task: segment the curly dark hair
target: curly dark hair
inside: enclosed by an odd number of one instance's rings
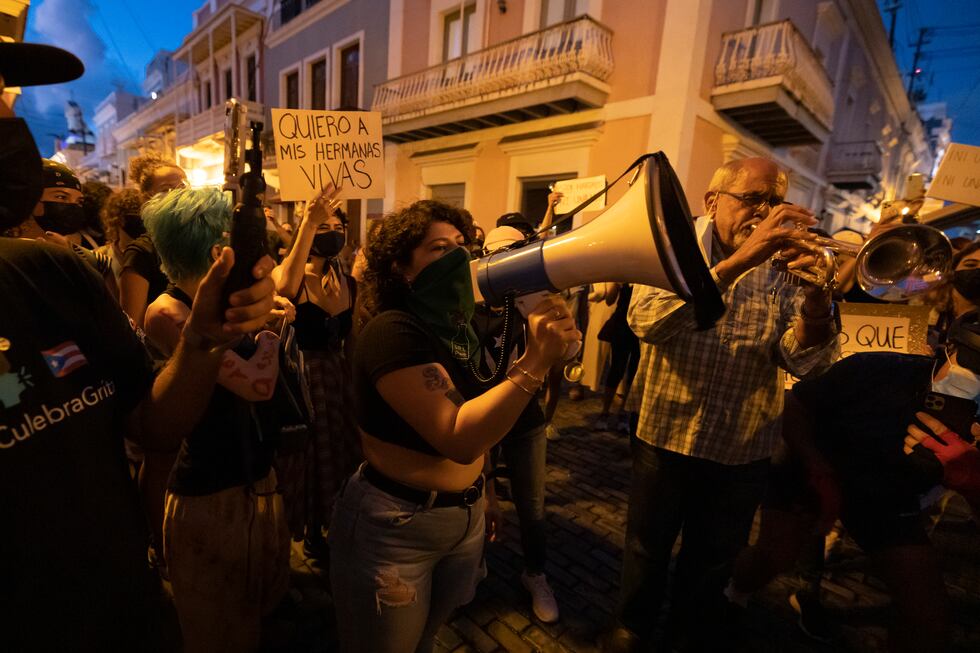
[[[142,194],[138,189],[128,188],[116,192],[109,196],[102,208],[101,217],[104,231],[108,242],[117,242],[127,215],[140,215],[141,209],[144,199]]]
[[[468,234],[469,223],[461,210],[435,200],[421,200],[405,208],[385,216],[376,233],[371,239],[365,250],[367,264],[364,276],[365,296],[366,302],[373,314],[400,305],[409,288],[404,276],[396,270],[396,266],[405,267],[411,264],[412,251],[422,243],[431,225],[437,222],[444,222],[453,225],[464,235]]]

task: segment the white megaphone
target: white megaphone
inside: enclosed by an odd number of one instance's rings
[[[672,291],[683,299],[694,303],[699,329],[710,328],[724,313],[725,307],[697,241],[689,208],[681,187],[665,155],[660,152],[641,156],[614,184],[635,168],[639,168],[629,189],[622,198],[587,224],[551,239],[520,243],[471,262],[474,298],[493,306],[501,306],[508,295],[514,295],[525,316],[540,300],[520,301],[543,292],[555,292],[591,283],[612,282],[648,285]],[[559,218],[566,219],[592,202],[597,195]]]

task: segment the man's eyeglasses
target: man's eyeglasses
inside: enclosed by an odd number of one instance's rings
[[[761,210],[765,207],[772,208],[785,202],[783,198],[776,195],[770,195],[759,193],[735,193],[719,189],[718,193],[727,195],[737,200],[749,208]]]

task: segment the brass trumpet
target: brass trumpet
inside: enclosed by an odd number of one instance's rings
[[[773,265],[801,278],[805,282],[830,290],[836,288],[838,281],[838,256],[856,256],[858,282],[863,290],[878,299],[891,302],[903,301],[931,290],[948,279],[952,272],[953,251],[950,241],[943,232],[935,228],[918,224],[906,224],[883,232],[861,245],[850,244],[823,236],[794,240],[794,245],[812,252],[817,256],[817,263],[809,268],[789,269],[785,267],[785,259],[773,258]]]

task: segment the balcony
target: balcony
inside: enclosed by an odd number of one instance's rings
[[[831,81],[807,42],[790,20],[724,34],[720,56],[715,69],[715,85],[712,91],[712,103],[717,110],[774,147],[822,143],[827,141],[833,121],[834,104]]]
[[[880,182],[882,166],[882,151],[877,141],[865,141],[834,143],[831,148],[829,164],[827,170],[827,178],[830,183],[839,188],[846,190],[876,190]]]
[[[609,89],[605,82],[613,70],[612,31],[587,16],[516,38],[427,69],[391,80],[376,87],[372,109],[382,112],[385,137],[394,142],[407,142],[504,125],[601,106],[607,98]]]
[[[176,134],[175,141],[176,147],[194,146],[204,139],[211,138],[216,145],[221,141],[225,126],[225,108],[224,103],[220,103],[210,108],[181,120],[176,123]],[[264,122],[264,109],[262,104],[254,102],[242,101],[247,110],[247,121]]]

